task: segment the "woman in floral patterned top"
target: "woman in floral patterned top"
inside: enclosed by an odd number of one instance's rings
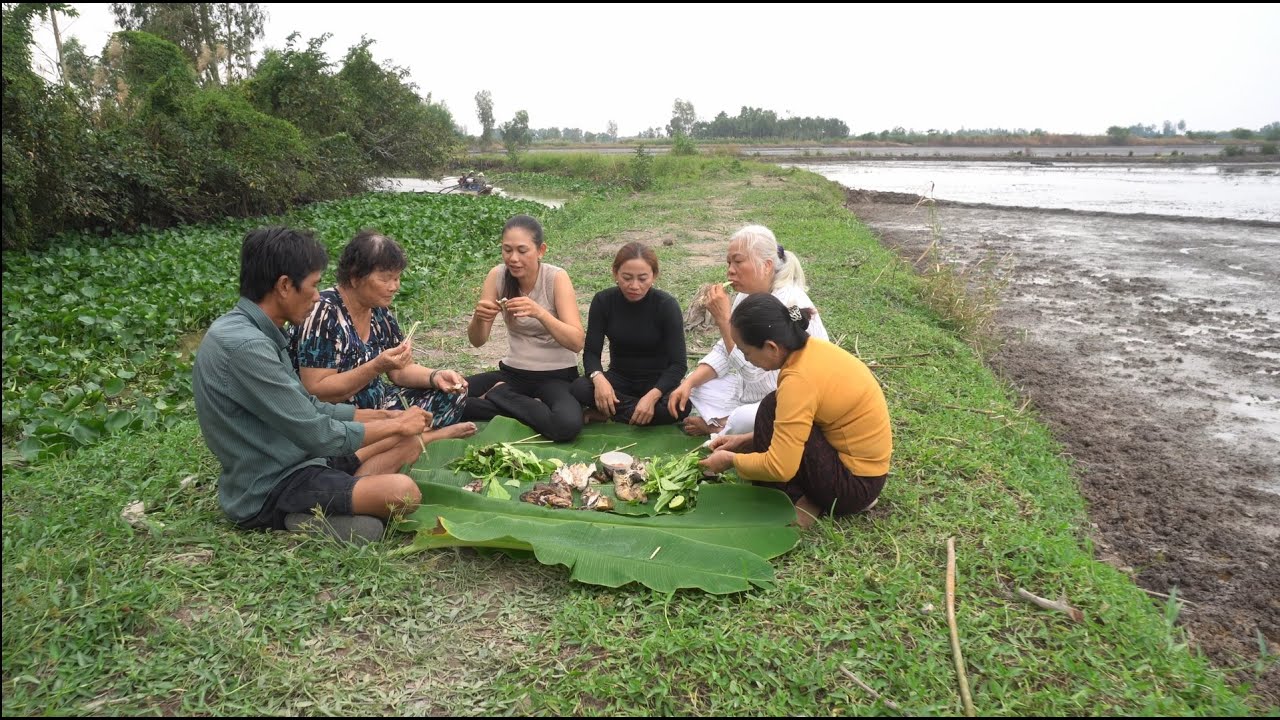
[[[470,436],[476,430],[474,423],[460,422],[467,395],[466,379],[454,370],[425,368],[412,360],[411,345],[388,308],[400,288],[400,276],[407,263],[402,249],[393,239],[371,230],[363,230],[344,249],[337,270],[337,286],[324,291],[304,323],[294,327],[289,351],[304,387],[322,401],[352,404],[365,409],[402,410],[406,404],[418,406],[432,414],[432,429],[423,435],[425,440]]]

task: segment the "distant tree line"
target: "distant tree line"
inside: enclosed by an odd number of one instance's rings
[[[1280,141],[1280,122],[1272,122],[1256,130],[1240,127],[1229,130],[1199,131],[1187,130],[1185,121],[1180,120],[1176,125],[1166,119],[1159,131],[1154,124],[1148,125],[1138,124],[1127,126],[1112,125],[1106,131],[1107,138],[1122,144],[1133,138],[1151,139],[1184,136],[1189,139],[1200,141],[1213,141],[1233,139],[1240,140],[1250,140],[1259,139],[1269,141]]]
[[[32,30],[36,23],[74,12],[62,3],[6,3],[3,12],[3,247],[31,247],[64,230],[122,230],[281,212],[292,205],[365,191],[381,175],[404,173],[426,176],[438,173],[462,146],[448,108],[418,94],[405,69],[374,60],[369,38],[350,48],[341,63],[332,63],[320,49],[328,35],[300,44],[295,33],[284,49],[268,51],[256,64],[251,61],[253,43],[261,38],[265,16],[256,3],[148,3],[112,4],[121,29],[95,57],[75,40],[58,41],[60,82],[52,84],[32,70]]]
[[[580,128],[563,127],[565,128],[552,127],[539,129],[531,131],[534,141],[563,141],[573,143],[612,143],[618,141],[618,132],[616,123],[610,120],[607,131],[601,132],[584,131]]]
[[[672,119],[665,128],[665,136],[673,138],[685,137],[695,139],[766,139],[820,141],[836,141],[846,139],[849,134],[849,127],[840,119],[815,117],[779,117],[775,111],[743,105],[735,117],[722,110],[710,122],[698,120],[692,102],[678,98],[673,103]],[[661,129],[651,128],[639,134],[643,138],[661,137]]]

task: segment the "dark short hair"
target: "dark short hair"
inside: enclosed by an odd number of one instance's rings
[[[543,245],[543,229],[539,221],[531,216],[522,214],[511,217],[504,226],[503,231],[504,236],[508,230],[515,228],[523,229],[529,232],[533,239],[536,248]],[[507,268],[504,272],[504,278],[500,297],[507,298],[514,298],[520,295],[518,282],[511,274]]]
[[[261,301],[271,290],[281,276],[287,276],[295,288],[300,288],[308,275],[325,269],[328,262],[327,250],[314,237],[313,233],[279,226],[254,229],[247,233],[242,244],[240,263],[240,295],[255,303]]]
[[[798,319],[793,320],[789,309],[778,299],[769,293],[756,293],[745,298],[732,313],[731,324],[738,332],[741,339],[745,344],[759,348],[771,340],[784,349],[791,351],[803,348],[809,337],[807,330],[811,318],[817,312],[812,308],[799,308]]]
[[[353,281],[367,276],[378,271],[403,271],[408,264],[402,248],[393,239],[374,230],[366,229],[360,231],[344,248],[337,267],[336,276],[339,285],[348,285]]]
[[[620,248],[615,257],[612,267],[613,272],[617,273],[625,262],[635,259],[642,259],[649,265],[654,276],[659,275],[659,264],[657,256],[651,248],[641,242],[630,242]]]

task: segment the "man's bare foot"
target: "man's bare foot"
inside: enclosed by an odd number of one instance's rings
[[[472,422],[461,422],[450,425],[425,432],[423,436],[425,442],[429,442],[433,440],[454,439],[469,437],[475,434],[477,430],[476,425]]]
[[[608,422],[610,418],[594,408],[585,408],[584,411],[583,418],[584,424]]]
[[[713,434],[723,429],[725,418],[713,419],[709,422],[698,416],[689,416],[683,421],[682,428],[685,433],[692,436],[705,436]]]

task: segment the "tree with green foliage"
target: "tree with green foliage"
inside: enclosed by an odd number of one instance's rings
[[[266,15],[257,3],[112,3],[111,8],[118,26],[126,30],[142,30],[169,40],[179,47],[196,68],[202,82],[216,84],[224,82],[218,68],[221,63],[226,63],[226,81],[233,80],[238,64],[243,75],[247,74],[250,67],[253,43],[264,35]]]
[[[490,91],[482,90],[476,94],[475,99],[477,107],[477,115],[482,127],[482,131],[479,140],[481,146],[485,147],[492,141],[494,126],[493,101]]]
[[[267,15],[258,3],[219,3],[216,7],[228,53],[227,64],[227,77],[229,81],[246,78],[253,72],[253,44],[264,36]]]
[[[62,43],[61,47],[63,82],[74,91],[81,100],[87,100],[95,94],[94,81],[94,76],[98,63],[98,58],[89,55],[81,42],[73,36]]]
[[[283,51],[268,52],[250,80],[228,87],[201,77],[189,53],[169,40],[137,29],[115,32],[99,59],[89,56],[77,42],[63,43],[64,87],[54,87],[33,71],[30,58],[33,23],[49,13],[50,4],[7,4],[4,9],[4,247],[34,247],[60,231],[82,229],[127,231],[145,224],[153,227],[283,211],[296,203],[330,199],[368,190],[379,176],[404,172],[425,176],[438,175],[460,146],[448,108],[419,96],[405,69],[375,62],[367,38],[350,50],[341,68],[334,68],[320,49],[326,37],[299,48],[296,33]],[[161,8],[158,17],[192,17]]]
[[[410,71],[401,67],[376,63],[369,48],[375,42],[367,37],[349,50],[337,79],[346,85],[355,104],[352,109],[357,122],[355,140],[378,172],[384,174],[407,172],[423,176],[437,175],[460,147],[454,135],[452,114],[441,105],[432,103],[429,94],[425,100],[419,97],[414,84],[407,81]]]
[[[617,142],[618,138],[618,126],[616,122],[612,120],[608,121],[606,134],[610,142]]]
[[[679,135],[687,135],[691,133],[697,120],[695,110],[691,101],[686,101],[678,98],[673,102],[672,117],[666,128],[669,137],[675,137]]]
[[[331,36],[327,33],[307,41],[305,47],[299,47],[300,33],[293,33],[287,38],[284,50],[269,50],[259,63],[252,78],[245,84],[245,92],[255,107],[262,111],[291,122],[308,138],[322,138],[341,133],[353,134],[359,121],[352,110],[355,103],[349,87],[338,78],[322,48]]]
[[[519,153],[530,144],[530,139],[528,123],[529,119],[527,111],[518,110],[512,120],[505,123],[501,126],[502,141],[512,165],[517,165]]]
[[[61,227],[65,214],[91,214],[99,208],[92,194],[81,181],[89,169],[81,159],[77,149],[87,144],[87,129],[68,93],[51,88],[31,67],[32,26],[47,9],[42,3],[5,4],[3,11],[3,104],[2,108],[3,158],[3,245],[5,249],[29,246]]]
[[[1117,144],[1126,144],[1130,135],[1130,129],[1126,127],[1122,127],[1117,125],[1113,125],[1108,128],[1106,133],[1110,140]]]

